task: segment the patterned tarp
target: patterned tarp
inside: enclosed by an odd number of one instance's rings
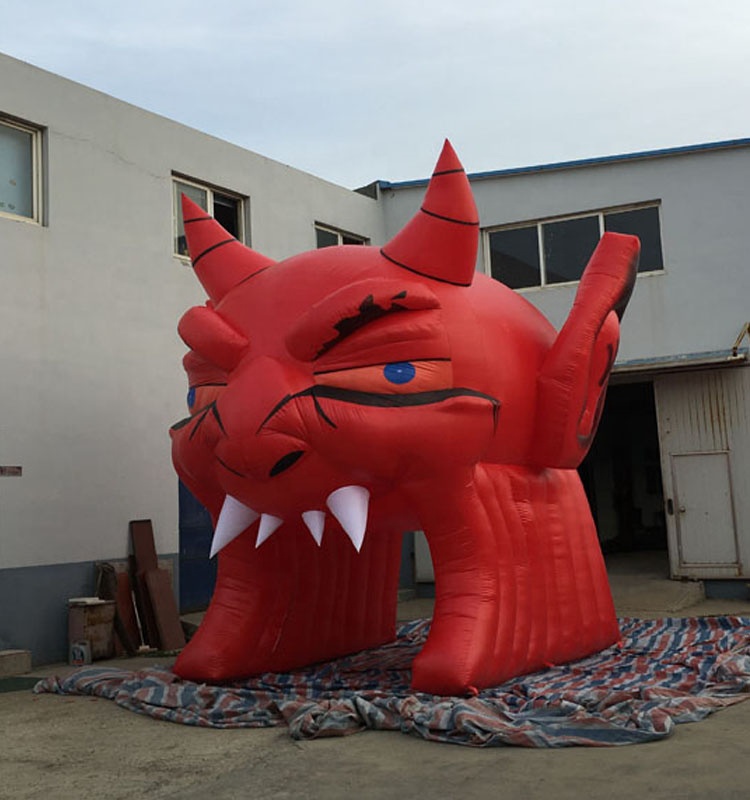
[[[624,745],[660,739],[672,733],[675,724],[700,720],[718,709],[750,698],[750,618],[728,617],[649,620],[621,619],[622,642],[588,659],[518,678],[472,697],[441,697],[409,691],[410,664],[426,639],[430,621],[418,620],[401,625],[397,641],[379,648],[286,674],[267,674],[228,685],[208,685],[182,681],[164,667],[133,672],[95,667],[82,668],[68,677],[43,679],[33,691],[91,695],[112,699],[125,708],[163,720],[206,727],[265,727],[286,724],[292,737],[300,739],[344,735],[367,729],[394,730],[436,741],[475,746],[511,745],[537,747]]]

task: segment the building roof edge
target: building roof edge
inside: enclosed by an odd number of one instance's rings
[[[468,173],[469,181],[475,181],[500,177],[556,171],[632,161],[669,157],[703,152],[750,147],[750,137],[744,138],[650,150],[550,163],[528,166],[507,168],[473,173]],[[375,181],[381,190],[427,186],[429,178],[393,182],[382,180]]]

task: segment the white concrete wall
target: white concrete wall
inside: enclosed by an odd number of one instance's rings
[[[177,479],[171,465],[168,427],[185,414],[186,385],[180,362],[185,349],[175,333],[178,320],[187,307],[204,301],[203,293],[186,262],[172,255],[172,171],[249,196],[252,246],[277,259],[315,246],[313,223],[317,220],[382,241],[382,215],[377,202],[0,54],[0,111],[46,128],[46,224],[40,225],[0,217],[0,465],[22,465],[23,477],[0,477],[0,569],[116,558],[127,555],[127,520],[146,517],[153,519],[159,553],[178,551]]]
[[[699,151],[689,154],[608,163],[544,172],[525,172],[471,181],[483,228],[646,201],[661,200],[661,229],[665,272],[640,276],[625,317],[618,361],[729,349],[750,313],[747,302],[750,291],[750,146],[736,149]],[[419,206],[425,186],[383,190],[387,237],[393,235]],[[576,286],[562,285],[522,291],[559,329],[572,304]],[[481,248],[477,267],[484,268]]]

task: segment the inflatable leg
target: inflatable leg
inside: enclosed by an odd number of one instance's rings
[[[183,678],[204,681],[222,681],[270,671],[283,671],[375,646],[394,639],[401,535],[388,535],[374,526],[358,554],[345,534],[330,520],[319,548],[305,527],[284,526],[259,548],[246,544],[245,537],[256,537],[257,523],[220,553],[217,586],[211,605],[201,626],[175,664],[174,671]]]
[[[463,488],[452,493],[451,501],[436,513],[424,502],[420,510],[435,564],[436,600],[433,627],[425,647],[414,663],[412,685],[416,690],[440,694],[462,694],[502,683],[512,677],[580,658],[609,646],[620,638],[606,573],[593,522],[576,472],[561,470],[536,471],[513,468],[479,466],[472,477],[452,483]],[[415,491],[414,502],[424,493]]]

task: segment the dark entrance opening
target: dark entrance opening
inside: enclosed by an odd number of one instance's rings
[[[217,570],[217,559],[208,559],[213,533],[212,521],[207,511],[193,496],[183,483],[179,481],[179,578],[180,612],[185,613],[201,611],[207,608],[214,590]]]
[[[659,443],[653,385],[650,381],[610,385],[603,414],[592,448],[579,469],[597,527],[604,554],[667,549],[667,537],[661,474]]]

